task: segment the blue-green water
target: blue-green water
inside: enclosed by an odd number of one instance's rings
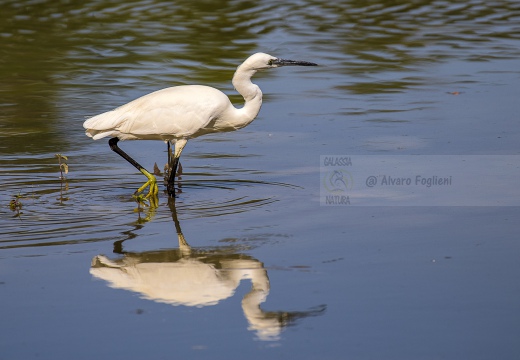
[[[0,359],[183,358],[412,359],[516,359],[520,353],[520,288],[515,280],[520,276],[519,207],[407,207],[320,206],[320,155],[519,155],[520,6],[514,1],[470,1],[459,4],[446,1],[371,2],[263,1],[166,2],[144,1],[96,1],[88,3],[40,1],[4,2],[0,14],[0,278],[1,319]],[[230,81],[236,67],[251,54],[260,51],[284,58],[317,62],[318,68],[283,68],[257,74],[254,80],[264,91],[264,104],[256,121],[241,131],[212,135],[190,141],[183,152],[181,190],[174,203],[161,190],[158,208],[138,212],[131,195],[145,178],[110,150],[105,140],[93,141],[83,134],[83,119],[108,110],[156,89],[183,84],[206,84],[223,90],[239,107],[241,102]],[[121,146],[148,169],[166,163],[166,146],[160,142],[123,142]],[[62,184],[56,153],[68,156],[69,173]],[[22,208],[9,209],[10,200],[17,200]]]

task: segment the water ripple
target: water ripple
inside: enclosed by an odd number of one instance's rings
[[[516,1],[495,1],[473,0],[458,3],[442,0],[421,0],[409,2],[368,1],[350,0],[326,2],[316,0],[244,2],[238,0],[209,2],[142,0],[126,3],[97,0],[88,2],[20,1],[9,0],[2,3],[0,62],[0,108],[0,182],[0,224],[2,228],[0,247],[38,246],[103,240],[127,229],[127,224],[136,219],[130,194],[140,185],[141,177],[125,164],[107,162],[108,147],[94,145],[85,138],[81,125],[85,117],[105,111],[151,91],[168,86],[190,83],[210,84],[232,95],[232,101],[243,102],[233,90],[230,80],[236,65],[253,52],[264,51],[289,57],[306,55],[321,65],[317,73],[301,73],[301,82],[295,77],[275,84],[283,88],[283,95],[272,88],[266,97],[275,109],[277,99],[283,98],[284,105],[297,102],[299,121],[287,121],[288,141],[298,130],[320,129],[319,138],[340,136],[340,130],[328,130],[319,123],[325,116],[328,121],[344,122],[343,118],[356,119],[348,126],[361,128],[371,135],[359,141],[379,150],[381,137],[372,138],[375,127],[381,124],[406,125],[418,120],[411,116],[439,106],[439,100],[429,98],[407,100],[400,96],[409,91],[439,90],[449,82],[461,86],[474,84],[482,73],[444,74],[442,79],[427,68],[450,61],[460,61],[462,65],[520,58],[520,4]],[[210,217],[256,210],[276,203],[284,191],[298,189],[294,185],[273,181],[266,166],[248,167],[275,139],[261,136],[257,129],[247,137],[248,145],[211,153],[219,144],[236,145],[228,136],[209,138],[199,152],[186,151],[189,161],[195,163],[183,177],[179,196],[189,196],[190,204],[183,213],[186,217]],[[60,150],[74,157],[75,161],[65,187],[61,186],[54,154]],[[21,216],[9,209],[9,202],[20,194]],[[403,135],[384,134],[383,139],[392,146]],[[295,86],[309,100],[304,102],[290,93]],[[202,161],[224,164],[203,167]],[[228,159],[235,167],[225,164]]]
[[[70,171],[65,181],[61,181],[57,161],[52,154],[42,154],[38,157],[19,159],[9,157],[0,161],[0,180],[4,185],[0,193],[0,225],[2,229],[0,236],[0,249],[63,245],[111,240],[128,230],[129,222],[134,223],[140,219],[135,212],[137,205],[130,196],[143,180],[142,176],[123,164],[116,165],[108,163],[96,166],[94,171],[92,166],[79,151],[68,157],[75,162],[70,165]],[[238,169],[220,167],[218,176],[203,167],[193,173],[184,173],[178,185],[180,189],[179,197],[184,197],[183,191],[187,191],[192,201],[188,204],[181,205],[183,218],[207,218],[247,212],[278,202],[277,191],[269,190],[267,196],[255,195],[241,189],[256,187],[255,193],[264,194],[259,189],[263,187],[274,188],[297,189],[295,185],[258,180],[242,179],[232,176]],[[160,211],[168,223],[171,219],[165,194],[160,194]],[[21,208],[10,209],[9,205],[11,200],[16,200],[21,204]],[[127,174],[122,176],[119,165],[127,169]],[[218,190],[218,197],[213,198],[213,190]]]

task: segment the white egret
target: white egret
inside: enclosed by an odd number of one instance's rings
[[[118,140],[162,140],[174,146],[173,159],[170,159],[170,149],[168,153],[170,171],[167,189],[170,195],[174,197],[174,180],[180,155],[188,140],[209,133],[237,130],[246,126],[254,120],[259,112],[262,102],[262,93],[259,87],[251,82],[251,77],[259,70],[274,68],[290,65],[303,66],[317,66],[311,62],[280,59],[264,53],[256,53],[244,61],[237,69],[232,80],[233,87],[243,96],[245,103],[241,109],[235,108],[225,94],[215,88],[199,85],[186,85],[167,88],[143,96],[111,111],[87,119],[83,124],[87,135],[95,140],[109,136],[110,148],[129,162],[148,178],[147,182],[137,190],[136,194],[142,192],[149,186],[149,191],[145,198],[158,195],[158,188],[155,176],[149,172],[117,146]]]

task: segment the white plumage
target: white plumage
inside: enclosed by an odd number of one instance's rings
[[[229,130],[229,127],[238,128],[248,125],[247,119],[239,119],[226,113],[238,109],[231,109],[228,97],[218,90],[207,86],[193,85],[187,85],[163,89],[146,95],[116,109],[90,118],[84,124],[87,135],[96,140],[107,136],[117,137],[121,140],[158,140],[169,141],[184,138],[190,139],[211,132]],[[231,118],[232,122],[224,120]]]

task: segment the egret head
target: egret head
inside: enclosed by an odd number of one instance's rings
[[[244,69],[253,70],[260,70],[279,67],[284,66],[317,66],[317,64],[309,62],[303,61],[288,60],[284,59],[277,58],[268,54],[262,53],[257,53],[252,55],[241,65]]]

